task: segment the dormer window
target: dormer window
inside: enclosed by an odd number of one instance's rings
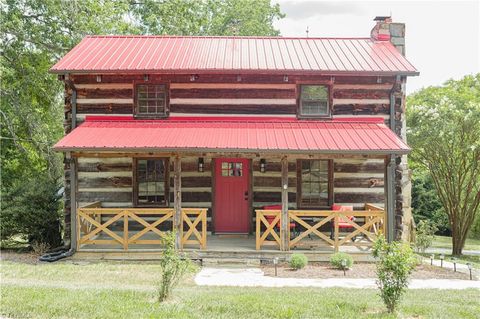
[[[136,96],[135,101],[136,101],[135,110],[135,117],[147,117],[152,118],[159,117],[163,117],[167,116],[168,99],[167,88],[166,84],[137,84],[135,92]]]
[[[328,86],[322,85],[300,85],[299,110],[299,117],[326,117],[330,116],[329,93]]]

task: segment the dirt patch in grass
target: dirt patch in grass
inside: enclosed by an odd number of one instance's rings
[[[32,264],[43,263],[38,260],[40,256],[32,252],[19,252],[16,250],[12,250],[2,249],[0,253],[0,260],[5,261],[9,261],[28,264]]]
[[[344,274],[342,270],[332,268],[329,263],[311,263],[301,270],[294,270],[285,265],[279,265],[277,269],[277,277],[304,278],[316,278],[320,279],[337,277],[344,278]],[[417,266],[411,278],[416,279],[458,279],[469,280],[469,275],[448,269],[423,264]],[[353,265],[351,269],[346,270],[345,277],[348,278],[376,278],[376,267],[374,263],[358,263]],[[274,266],[270,265],[263,265],[262,269],[267,276],[274,276]]]

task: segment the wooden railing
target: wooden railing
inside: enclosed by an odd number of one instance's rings
[[[85,245],[120,245],[124,250],[128,250],[130,245],[154,245],[153,248],[160,248],[163,243],[162,239],[165,235],[165,231],[173,231],[174,208],[102,208],[100,202],[96,202],[80,208],[77,210],[77,250],[81,250]],[[200,248],[206,249],[206,209],[182,209],[181,216],[181,223],[180,235],[181,241],[180,246],[182,249],[184,244],[198,244]],[[148,234],[150,238],[141,238]],[[193,222],[190,216],[195,216]],[[115,230],[109,229],[115,225]],[[185,223],[188,227],[183,229]],[[196,228],[200,223],[200,229]],[[194,239],[190,238],[194,235]]]
[[[207,233],[207,209],[191,208],[182,209],[182,222],[180,227],[181,249],[186,245],[193,244],[198,244],[201,249],[206,249]],[[184,228],[184,223],[189,227],[185,232]],[[200,230],[198,229],[198,225],[200,225]],[[193,239],[191,238],[193,235]]]
[[[280,223],[281,217],[281,210],[256,210],[256,250],[260,250],[262,246],[266,245],[271,246],[276,246],[281,250],[280,229],[277,225]],[[271,221],[267,220],[266,216],[272,216]]]
[[[385,234],[385,211],[380,207],[370,204],[365,204],[364,210],[344,211],[338,211],[326,210],[322,211],[306,210],[288,210],[288,230],[288,246],[283,250],[287,250],[304,245],[307,246],[328,246],[332,247],[334,251],[338,251],[341,246],[349,246],[370,247],[380,233]],[[257,210],[256,231],[256,249],[259,250],[264,245],[275,245],[282,250],[282,246],[279,235],[280,231],[281,211],[277,210]],[[349,224],[350,231],[341,235],[339,224],[340,222]],[[290,223],[295,223],[295,232],[290,231]],[[275,220],[271,222],[264,216],[275,216]],[[267,240],[268,236],[275,240]],[[362,237],[353,241],[357,237]]]

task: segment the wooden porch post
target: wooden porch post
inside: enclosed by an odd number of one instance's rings
[[[282,186],[281,197],[282,201],[281,222],[280,238],[281,240],[281,250],[288,251],[289,249],[289,227],[288,204],[288,160],[286,156],[281,159],[281,180]]]
[[[174,230],[176,233],[175,245],[176,249],[182,249],[181,240],[181,222],[182,224],[181,215],[181,199],[182,201],[181,192],[181,157],[177,154],[174,159],[174,214],[173,218]]]
[[[395,230],[395,189],[394,185],[395,175],[395,159],[394,155],[388,155],[385,160],[385,176],[386,184],[385,182],[386,204],[386,231],[385,238],[390,242],[394,240],[395,236],[394,232]]]
[[[71,236],[70,234],[71,243],[70,248],[76,251],[78,243],[77,238],[79,234],[77,228],[78,227],[77,222],[77,202],[76,195],[77,191],[76,172],[76,159],[72,157],[70,152],[67,152],[66,156],[70,163],[70,216]]]

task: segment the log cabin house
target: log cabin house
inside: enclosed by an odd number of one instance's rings
[[[392,22],[389,17],[377,17],[370,36],[365,38],[210,37],[176,36],[87,36],[51,69],[65,84],[65,136],[53,148],[65,154],[65,220],[72,247],[78,252],[131,254],[161,251],[161,238],[166,230],[176,230],[178,248],[199,258],[213,256],[233,257],[242,252],[245,257],[260,258],[302,250],[312,254],[327,254],[340,249],[359,254],[366,251],[381,232],[391,241],[408,235],[410,210],[410,179],[405,157],[409,150],[405,142],[405,85],[407,76],[419,75],[417,71],[404,57],[404,24]]]

